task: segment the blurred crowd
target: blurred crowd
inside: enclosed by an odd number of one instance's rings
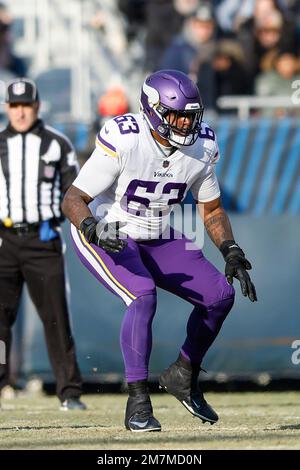
[[[1,75],[23,76],[26,75],[27,69],[25,62],[23,59],[14,54],[13,49],[13,38],[11,32],[11,28],[13,20],[5,3],[0,2],[0,69]]]
[[[205,107],[219,111],[217,101],[219,96],[230,95],[290,96],[292,92],[292,82],[300,78],[300,2],[296,0],[229,0],[151,0],[143,1],[119,2],[127,5],[126,13],[132,25],[139,22],[142,17],[145,30],[145,58],[143,66],[146,72],[162,69],[177,69],[187,73],[198,83]],[[139,3],[140,9],[136,8]]]
[[[300,64],[300,2],[279,0],[246,0],[242,2],[235,0],[216,0],[211,2],[199,0],[149,0],[147,4],[146,27],[146,69],[175,68],[187,73],[198,83],[206,108],[217,109],[217,97],[225,95],[236,95],[287,96],[291,95],[291,83],[299,78]],[[159,15],[160,7],[164,13]]]
[[[159,69],[178,69],[188,74],[198,83],[205,107],[219,112],[218,101],[219,96],[230,95],[291,96],[291,83],[300,78],[300,1],[295,0],[99,0],[88,25],[98,36],[98,40],[104,48],[114,70],[118,70],[121,77],[129,77],[134,73],[139,76],[135,83],[140,82],[146,74]],[[4,5],[0,4],[0,70],[5,70],[19,76],[26,74],[26,66],[24,60],[13,53],[12,38],[10,32],[12,20]],[[98,105],[98,112],[104,116],[130,109],[130,99],[125,97],[129,90],[119,83],[108,83]]]

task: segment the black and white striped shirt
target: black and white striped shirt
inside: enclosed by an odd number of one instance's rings
[[[62,215],[60,207],[62,197],[74,180],[78,172],[78,164],[74,149],[68,138],[51,127],[44,125],[43,121],[39,119],[28,132],[22,133],[15,131],[10,125],[0,133],[0,221],[9,218],[15,223],[33,223],[54,218],[61,219]]]

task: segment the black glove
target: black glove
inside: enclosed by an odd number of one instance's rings
[[[127,224],[120,222],[103,223],[99,222],[93,217],[87,217],[81,222],[80,227],[81,232],[89,243],[92,243],[100,247],[107,252],[117,253],[123,250],[127,245],[126,241],[120,239],[120,228]]]
[[[257,297],[255,287],[251,280],[247,270],[253,269],[250,263],[245,257],[245,255],[241,248],[236,244],[234,240],[228,240],[221,243],[220,250],[226,263],[225,268],[225,275],[228,281],[231,285],[233,282],[233,277],[237,278],[240,281],[242,293],[244,296],[248,296],[252,302],[257,301]]]

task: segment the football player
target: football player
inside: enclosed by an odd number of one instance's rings
[[[101,283],[125,302],[126,309],[121,328],[120,339],[129,393],[125,415],[125,427],[133,432],[160,431],[161,425],[154,416],[147,386],[148,366],[152,343],[151,327],[156,308],[156,286],[160,287],[190,302],[193,308],[187,324],[187,334],[177,359],[159,378],[160,385],[179,400],[192,415],[214,424],[219,416],[205,400],[197,382],[203,357],[215,339],[234,301],[233,277],[240,281],[242,293],[253,302],[257,300],[255,289],[247,271],[251,265],[234,239],[229,219],[221,203],[219,187],[214,166],[220,157],[215,132],[202,121],[203,107],[198,87],[185,74],[174,70],[163,70],[151,74],[144,82],[141,92],[141,113],[118,116],[108,121],[97,135],[95,149],[65,196],[62,209],[72,223],[71,232],[77,254],[83,263]],[[208,261],[198,247],[187,249],[188,239],[168,226],[168,216],[174,205],[182,202],[190,188],[208,233],[225,258],[225,277]]]

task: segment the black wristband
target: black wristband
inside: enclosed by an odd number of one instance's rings
[[[83,233],[85,236],[90,226],[96,224],[97,226],[97,220],[93,217],[85,217],[87,218],[83,219],[81,223],[79,228],[81,233]]]
[[[223,242],[222,243],[219,248],[220,251],[225,259],[229,253],[232,248],[237,248],[242,251],[241,249],[235,241],[236,240],[227,240]]]

